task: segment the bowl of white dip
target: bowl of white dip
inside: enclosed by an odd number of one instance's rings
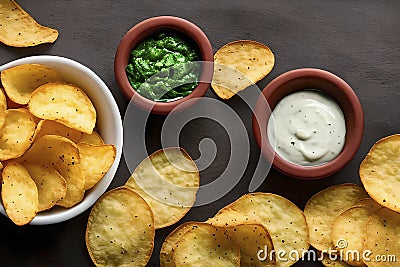
[[[278,76],[265,87],[256,103],[253,118],[253,133],[264,157],[271,162],[275,169],[291,177],[302,179],[318,179],[330,176],[336,173],[352,160],[361,143],[364,129],[364,115],[359,99],[351,87],[341,78],[327,71],[319,69],[304,68],[290,71]]]

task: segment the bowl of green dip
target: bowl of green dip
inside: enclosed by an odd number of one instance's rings
[[[128,31],[122,39],[117,49],[114,62],[114,72],[117,83],[125,97],[141,109],[157,114],[165,114],[182,111],[194,103],[198,98],[203,96],[211,83],[213,71],[213,54],[211,45],[205,33],[197,26],[191,22],[181,18],[170,16],[160,16],[147,19],[137,24]]]

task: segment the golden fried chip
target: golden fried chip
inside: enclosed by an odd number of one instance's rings
[[[20,156],[25,153],[25,152],[31,145],[36,125],[33,120],[31,114],[25,109],[10,109],[6,111],[6,118],[3,127],[0,131],[0,160],[7,160],[19,157]]]
[[[42,119],[55,120],[71,128],[87,133],[91,134],[96,122],[96,111],[91,101],[82,89],[74,85],[59,83],[48,83],[41,86],[32,93],[28,106],[30,112],[35,116]]]
[[[21,164],[14,162],[9,162],[2,171],[2,188],[1,195],[3,204],[6,212],[10,219],[17,225],[24,225],[29,223],[35,216],[38,211],[39,202],[38,197],[38,191],[34,182],[31,178],[28,172]]]
[[[82,167],[83,176],[85,177],[85,184],[84,189],[86,190],[91,188],[99,182],[111,167],[115,159],[116,155],[116,149],[114,145],[91,145],[83,143],[78,143],[77,145],[79,150],[81,167]]]
[[[155,225],[156,229],[165,227],[173,224],[180,220],[190,209],[196,200],[196,195],[199,188],[199,172],[194,162],[186,152],[180,148],[165,148],[167,149],[158,150],[140,163],[126,183],[125,186],[133,190],[143,197],[152,209],[155,216]]]
[[[234,213],[236,212],[241,213],[250,221],[255,221],[263,225],[268,231],[272,240],[272,243],[275,251],[286,251],[286,255],[276,260],[276,266],[290,266],[296,262],[296,257],[289,257],[289,252],[297,253],[300,259],[308,249],[309,245],[308,240],[308,230],[306,220],[302,211],[294,204],[285,198],[271,193],[264,193],[259,192],[247,194],[220,210],[215,217],[221,216],[220,214],[228,211]]]
[[[173,256],[176,245],[179,241],[186,233],[187,232],[194,227],[196,227],[197,224],[193,222],[187,222],[180,225],[176,228],[167,236],[162,245],[160,252],[160,267],[175,267],[175,265],[173,261]]]
[[[263,267],[271,267],[276,266],[275,256],[272,252],[274,248],[273,247],[272,241],[267,229],[262,225],[258,223],[249,223],[245,222],[245,223],[230,226],[225,228],[235,243],[239,246],[241,258],[240,259],[240,266],[250,266],[254,267],[258,266]]]
[[[59,174],[57,170],[50,166],[47,166],[35,163],[25,163],[23,165],[29,173],[32,179],[35,183],[38,190],[39,204],[39,211],[47,210],[54,206],[59,200],[65,197],[67,188],[66,182],[64,178]]]
[[[91,134],[83,133],[82,134],[80,140],[79,139],[78,143],[84,143],[94,145],[100,145],[104,144],[104,142],[100,135],[100,134],[95,131],[94,130]]]
[[[257,218],[251,215],[249,216],[247,212],[242,212],[241,210],[237,211],[236,210],[228,209],[229,205],[225,207],[218,212],[214,217],[208,219],[206,222],[216,226],[229,226],[236,225],[240,224],[244,222],[255,223],[257,223]]]
[[[40,120],[37,125],[35,133],[35,138],[38,138],[45,135],[57,135],[65,137],[76,143],[80,140],[81,136],[81,132],[75,129],[73,129],[63,124],[56,121],[48,120]]]
[[[5,94],[6,98],[7,108],[10,109],[16,109],[23,108],[26,106],[19,104],[18,104],[14,102],[6,95]]]
[[[363,248],[363,243],[365,236],[365,228],[370,215],[377,210],[375,209],[370,209],[364,206],[357,206],[349,209],[341,213],[334,221],[332,227],[331,234],[331,238],[336,250],[342,251],[343,256],[343,260],[353,266],[363,266],[362,258]]]
[[[53,135],[47,135],[37,138],[28,151],[20,158],[15,159],[24,164],[27,163],[35,163],[52,166],[57,170],[66,181],[67,189],[65,197],[61,200],[57,202],[57,205],[67,208],[73,206],[78,203],[83,199],[85,182],[80,163],[79,151],[78,150],[77,145],[70,140],[64,137]]]
[[[154,226],[153,215],[150,208],[144,200],[138,195],[129,189],[125,188],[118,188],[105,193],[95,204],[90,213],[86,230],[86,245],[90,256],[95,265],[99,267],[128,266],[136,267],[145,266],[151,256],[154,244],[155,229]]]
[[[34,90],[44,84],[51,82],[62,82],[61,76],[54,70],[47,66],[42,65],[38,64],[23,64],[1,71],[1,81],[4,87],[5,91],[7,95],[14,103],[21,104],[26,104],[28,103],[32,93]]]
[[[13,0],[2,0],[0,3],[0,41],[8,46],[21,47],[35,46],[44,43],[53,43],[58,37],[58,31],[54,29],[43,26],[38,23],[25,11]]]
[[[231,209],[223,209],[213,217],[205,221],[215,226],[225,227],[234,240],[239,245],[241,252],[241,266],[275,266],[275,258],[272,252],[274,248],[272,241],[267,229],[261,224],[257,222],[256,218],[247,216],[247,215]],[[257,256],[258,250],[263,250],[260,256],[265,260],[260,261]],[[251,239],[251,242],[247,241]]]
[[[372,198],[381,205],[395,211],[400,212],[400,167],[399,163],[400,153],[400,134],[385,137],[374,144],[360,166],[359,172],[361,180],[366,190],[370,196]]]
[[[6,118],[7,103],[6,96],[3,90],[3,89],[0,88],[0,129],[2,128],[5,122]]]
[[[368,196],[364,189],[360,186],[355,184],[343,184],[331,186],[317,193],[308,200],[305,206],[304,211],[307,221],[310,237],[310,244],[318,250],[321,251],[328,251],[329,249],[333,249],[333,243],[331,237],[331,230],[333,222],[339,215],[342,212],[353,206],[354,203],[359,200]]]
[[[274,56],[269,47],[256,41],[246,40],[239,40],[226,44],[215,53],[214,58],[215,65],[213,79],[211,85],[216,94],[223,99],[229,99],[238,92],[245,89],[263,78],[272,70],[275,61]]]
[[[400,252],[400,214],[387,208],[381,208],[371,215],[366,226],[365,236],[366,236],[363,248],[364,251],[369,250],[372,254],[362,260],[370,267],[399,266]]]
[[[182,236],[175,248],[173,256],[174,263],[176,267],[185,266],[218,266],[223,267],[236,266],[234,267],[240,266],[240,251],[238,247],[229,235],[226,229],[217,227],[204,223],[194,223],[196,224]]]

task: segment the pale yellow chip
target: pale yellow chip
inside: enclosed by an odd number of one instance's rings
[[[5,122],[6,118],[7,103],[7,99],[5,94],[3,90],[3,89],[0,88],[0,129],[2,128]]]
[[[77,145],[79,150],[81,167],[82,167],[83,176],[85,177],[85,184],[84,189],[87,190],[91,188],[99,182],[104,176],[110,168],[115,160],[116,154],[116,149],[114,145],[91,145],[83,143],[78,143]]]
[[[239,246],[241,250],[241,266],[275,266],[275,254],[272,252],[274,248],[271,238],[267,229],[262,224],[258,223],[256,218],[254,216],[250,216],[231,209],[222,209],[213,217],[205,221],[215,226],[225,227],[234,240]],[[261,249],[260,256],[261,260],[258,259],[257,254]],[[251,242],[248,241],[249,238]]]
[[[369,250],[372,253],[363,259],[366,264],[370,267],[386,267],[399,266],[400,254],[400,214],[387,208],[381,208],[371,215],[367,223],[366,230],[366,236],[363,249],[365,251]]]
[[[54,70],[47,66],[38,64],[23,64],[1,71],[1,81],[7,95],[14,103],[21,104],[27,104],[30,98],[33,91],[42,85],[51,82],[62,82],[61,76]]]
[[[308,200],[305,206],[304,210],[307,220],[310,237],[310,244],[319,251],[328,251],[329,249],[333,249],[333,243],[331,237],[331,230],[333,222],[339,215],[342,212],[353,206],[354,203],[361,199],[368,197],[367,193],[365,191],[361,186],[354,184],[343,184],[331,186],[317,193]]]
[[[242,223],[238,221],[232,222],[229,218],[229,223],[225,224],[220,221],[220,224],[214,224],[214,226],[224,228],[232,238],[233,241],[239,246],[241,258],[240,261],[240,266],[274,266],[275,258],[273,253],[268,253],[273,251],[273,245],[267,230],[262,225],[255,222],[247,221]],[[164,241],[160,253],[160,267],[174,267],[173,258],[174,251],[176,246],[179,241],[191,228],[196,227],[197,224],[193,222],[189,222],[181,225],[171,232]],[[257,254],[259,254],[262,261],[258,260]],[[260,249],[263,252],[259,253]]]
[[[244,222],[255,223],[258,221],[256,217],[248,214],[247,212],[243,212],[240,210],[237,211],[232,209],[228,209],[229,205],[228,206],[223,208],[213,217],[208,219],[206,222],[216,226],[229,226],[236,225],[240,224]]]
[[[196,227],[197,224],[193,222],[187,222],[180,225],[171,232],[165,239],[162,245],[160,252],[160,267],[174,267],[175,265],[173,259],[173,255],[177,244],[180,240],[186,233],[187,232],[194,227]]]
[[[35,183],[38,190],[39,206],[39,211],[47,210],[51,208],[61,199],[65,197],[67,188],[66,182],[64,178],[59,174],[57,170],[50,166],[43,165],[35,163],[25,163],[23,165],[29,173],[32,179]]]
[[[306,220],[304,214],[297,206],[287,199],[281,196],[270,193],[264,193],[258,192],[247,194],[220,210],[215,217],[221,216],[219,214],[228,212],[234,214],[234,212],[243,214],[248,220],[255,221],[261,224],[267,229],[272,241],[273,245],[275,251],[287,251],[286,255],[276,260],[276,266],[289,266],[293,264],[307,252],[309,246],[308,239],[308,230]],[[299,256],[298,258],[289,256],[289,251],[295,251]]]
[[[267,229],[262,225],[258,223],[253,223],[243,222],[245,223],[230,226],[225,228],[235,243],[239,246],[241,258],[240,259],[240,266],[265,267],[272,267],[276,266],[275,255],[273,252],[273,246],[272,241]]]
[[[226,267],[240,267],[240,251],[239,247],[232,239],[229,235],[227,230],[223,228],[217,227],[204,223],[194,223],[193,227],[184,234],[175,246],[173,257],[174,263],[176,267],[198,266],[199,267],[205,266]]]
[[[26,169],[21,164],[14,162],[9,162],[2,171],[2,188],[1,195],[3,204],[8,217],[17,225],[24,225],[29,223],[35,216],[38,211],[39,204],[37,187]]]
[[[228,99],[235,95],[235,94],[262,79],[272,70],[275,61],[274,56],[269,47],[256,41],[246,40],[239,40],[226,44],[215,53],[214,58],[214,73],[211,85],[216,94],[223,99]]]
[[[63,124],[56,121],[48,120],[40,120],[37,125],[35,133],[35,138],[39,138],[45,135],[57,135],[65,137],[76,143],[80,140],[82,134],[83,133],[75,129],[73,129]]]
[[[374,144],[360,166],[359,172],[361,180],[366,190],[370,196],[372,198],[381,205],[395,211],[400,212],[400,166],[399,162],[400,156],[400,134],[385,137]]]
[[[82,89],[74,85],[61,83],[48,83],[41,86],[32,93],[28,106],[30,112],[35,116],[42,119],[55,120],[71,128],[90,134],[94,129],[96,121],[96,111],[91,101]]]
[[[0,41],[8,46],[21,47],[35,46],[44,43],[53,43],[58,37],[58,31],[54,29],[43,26],[38,23],[13,0],[2,0],[0,3]]]
[[[118,188],[105,193],[95,204],[90,213],[86,230],[86,245],[90,256],[95,265],[99,267],[111,267],[116,266],[135,267],[146,266],[147,263],[152,253],[154,242],[155,230],[154,226],[153,215],[150,208],[144,200],[138,195],[132,191],[126,188]]]
[[[165,148],[167,149],[158,150],[140,163],[126,183],[125,186],[133,190],[143,197],[152,209],[155,216],[155,225],[156,229],[162,228],[173,224],[180,220],[190,209],[193,205],[196,199],[196,195],[199,188],[199,173],[197,167],[194,162],[186,152],[180,148]]]
[[[77,145],[70,140],[64,137],[53,135],[47,135],[37,138],[30,148],[22,157],[17,159],[20,163],[35,163],[52,166],[57,170],[66,181],[67,189],[65,197],[56,203],[58,205],[67,208],[71,207],[78,203],[83,199],[85,182],[80,163],[79,151],[78,150]]]
[[[91,134],[83,133],[82,133],[81,137],[78,142],[79,143],[84,143],[94,145],[101,145],[105,143],[100,135],[100,134],[95,131],[94,130]]]
[[[370,209],[365,206],[357,206],[349,209],[341,213],[334,221],[332,225],[331,238],[336,250],[342,251],[343,258],[341,259],[353,266],[363,266],[362,258],[363,250],[363,243],[365,236],[365,228],[370,215],[377,210],[374,208]]]
[[[31,145],[36,125],[33,120],[31,114],[25,109],[10,109],[6,111],[6,118],[3,127],[0,131],[0,160],[7,160],[11,159],[16,158],[24,154]]]

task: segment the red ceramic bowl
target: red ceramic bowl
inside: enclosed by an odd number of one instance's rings
[[[265,158],[272,163],[275,169],[289,176],[296,178],[309,180],[322,178],[333,175],[343,168],[354,156],[358,149],[362,139],[364,128],[364,116],[362,107],[356,94],[347,83],[337,76],[327,71],[317,69],[305,68],[289,71],[279,76],[272,81],[263,89],[262,93],[256,103],[253,118],[253,133],[259,147]],[[289,94],[304,89],[317,89],[328,94],[335,99],[341,108],[344,114],[346,123],[346,131],[345,144],[340,154],[328,163],[314,166],[302,166],[291,163],[285,160],[275,153],[269,141],[267,133],[267,125],[272,111],[278,102],[285,96]]]
[[[150,36],[158,32],[165,30],[171,30],[183,33],[194,41],[197,45],[200,52],[202,61],[213,62],[213,53],[211,45],[205,33],[197,26],[191,22],[181,18],[170,16],[158,16],[142,21],[129,30],[122,39],[117,49],[114,64],[114,72],[116,80],[121,90],[125,96],[140,108],[147,111],[158,114],[167,114],[172,111],[176,112],[181,111],[196,101],[186,101],[190,99],[195,99],[204,95],[211,83],[213,72],[212,64],[203,64],[199,83],[192,93],[181,99],[170,102],[159,102],[153,101],[142,96],[130,85],[125,70],[129,60],[130,52],[141,42]]]

